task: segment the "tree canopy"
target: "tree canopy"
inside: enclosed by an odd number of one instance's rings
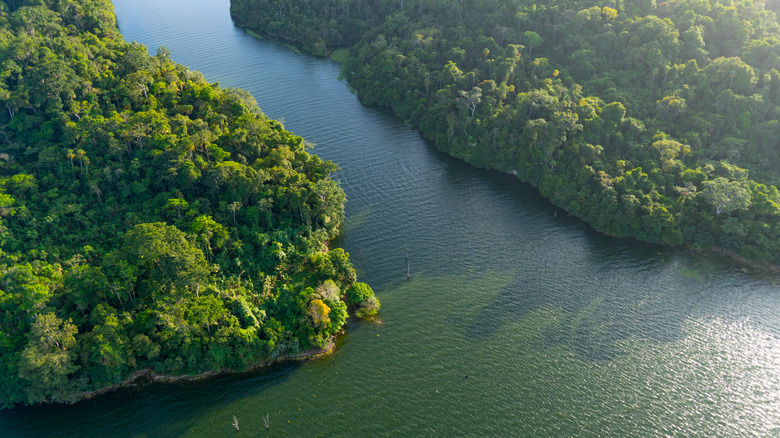
[[[277,358],[323,347],[344,325],[347,314],[346,291],[357,281],[355,273],[343,249],[328,250],[327,242],[337,235],[344,216],[344,193],[330,177],[338,167],[306,152],[304,141],[265,116],[247,92],[211,85],[199,74],[173,62],[163,47],[152,57],[142,45],[124,42],[117,30],[110,0],[18,0],[0,2],[0,163],[0,407],[47,402],[73,402],[86,393],[120,383],[140,369],[168,376],[245,368]]]

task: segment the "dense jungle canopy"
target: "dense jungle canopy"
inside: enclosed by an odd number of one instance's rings
[[[11,0],[0,3],[0,248],[0,407],[46,402],[73,402],[89,392],[121,383],[139,369],[172,376],[230,369],[239,370],[277,358],[322,348],[345,324],[348,306],[362,316],[373,315],[379,306],[369,286],[358,282],[347,254],[339,248],[328,251],[327,242],[336,236],[343,219],[344,192],[330,177],[337,167],[306,152],[307,143],[261,113],[250,94],[208,83],[201,75],[171,61],[169,52],[162,48],[152,57],[144,46],[125,43],[117,30],[112,6],[109,0]]]

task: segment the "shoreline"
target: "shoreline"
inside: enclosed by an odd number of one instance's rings
[[[326,50],[324,54],[320,55],[315,54],[304,48],[305,43],[297,39],[281,35],[277,35],[269,32],[251,28],[244,25],[240,24],[233,22],[248,35],[253,38],[261,40],[269,39],[274,40],[297,53],[305,53],[320,58],[331,58],[332,54],[341,48],[330,50]]]
[[[149,368],[135,371],[127,378],[121,382],[107,387],[82,393],[74,403],[85,401],[126,387],[143,386],[148,384],[192,382],[229,375],[250,373],[282,362],[298,362],[324,358],[334,353],[336,349],[336,339],[333,335],[323,348],[306,350],[293,354],[284,354],[257,364],[251,365],[242,370],[223,369],[216,371],[207,371],[197,374],[173,375],[165,375],[155,374],[153,370]]]

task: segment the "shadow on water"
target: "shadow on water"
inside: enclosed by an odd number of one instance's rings
[[[682,328],[688,319],[704,316],[733,320],[743,318],[742,306],[753,307],[756,303],[741,303],[737,300],[766,301],[766,308],[776,308],[778,297],[767,287],[776,284],[777,276],[759,272],[751,275],[749,270],[735,265],[730,258],[713,254],[692,254],[688,251],[608,236],[595,231],[578,218],[570,216],[543,199],[537,190],[509,175],[489,170],[477,170],[458,160],[439,153],[438,159],[447,164],[447,178],[442,179],[454,185],[463,184],[463,172],[468,171],[498,199],[507,199],[522,210],[524,219],[498,218],[510,222],[509,228],[546,232],[553,228],[551,236],[515,242],[520,262],[506,265],[516,278],[496,295],[463,330],[466,337],[479,340],[491,337],[504,326],[540,308],[554,308],[566,313],[568,322],[546,330],[545,339],[549,345],[565,345],[584,359],[610,360],[618,353],[617,344],[632,337],[641,337],[663,345],[678,341],[685,335]],[[768,314],[761,318],[751,318],[752,323],[780,338],[780,330],[773,316]],[[539,221],[556,224],[539,226]],[[546,246],[545,251],[538,251],[540,245]],[[734,283],[733,289],[726,283]]]
[[[722,275],[736,276],[725,258],[714,256],[691,260],[674,250],[647,245],[626,245],[618,249],[602,241],[608,237],[596,235],[593,250],[620,254],[629,263],[643,264],[643,269],[632,283],[655,285],[650,288],[637,287],[633,284],[611,284],[608,278],[597,282],[605,287],[595,291],[584,275],[580,287],[548,283],[546,279],[530,275],[519,275],[509,284],[502,288],[496,297],[479,310],[474,319],[462,329],[464,336],[476,340],[488,339],[504,327],[540,309],[553,308],[562,313],[562,321],[544,329],[543,334],[548,347],[560,345],[566,346],[583,359],[602,361],[610,360],[620,353],[619,343],[631,338],[642,338],[658,344],[668,344],[680,341],[687,334],[683,328],[689,319],[706,316],[735,321],[744,319],[740,306],[756,307],[756,302],[766,302],[765,309],[773,309],[777,305],[778,295],[767,292],[766,283],[772,279],[754,279],[755,291],[745,290],[723,291]],[[780,328],[773,313],[768,311],[752,314],[751,324],[780,339]],[[723,266],[722,272],[713,268],[713,264]],[[751,302],[746,303],[734,302],[748,298]]]
[[[232,415],[242,415],[229,409],[239,401],[265,391],[288,380],[303,364],[299,362],[286,362],[246,373],[229,374],[191,382],[163,383],[150,383],[124,388],[70,405],[52,405],[24,406],[0,412],[0,429],[3,437],[26,436],[57,437],[125,436],[132,430],[133,436],[177,436],[191,431],[192,426],[206,415],[220,417],[213,420],[226,424],[225,431],[231,431]],[[72,418],[83,419],[75,425]],[[68,424],[67,433],[62,428],[62,424]]]

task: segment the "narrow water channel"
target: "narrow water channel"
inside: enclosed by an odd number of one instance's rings
[[[381,323],[352,323],[333,356],[304,363],[278,365],[249,375],[226,376],[198,383],[159,385],[123,390],[71,406],[45,406],[0,412],[2,436],[230,436],[234,414],[246,436],[780,436],[780,291],[776,278],[747,273],[727,260],[602,236],[547,203],[532,189],[508,175],[476,169],[433,150],[416,132],[380,109],[364,107],[338,78],[338,64],[295,52],[275,42],[253,39],[231,23],[228,0],[114,0],[120,29],[127,40],[170,49],[175,60],[203,73],[209,81],[249,90],[266,113],[315,145],[313,152],[341,166],[337,177],[347,194],[347,223],[338,244],[349,251],[363,281],[370,283],[382,301]]]

